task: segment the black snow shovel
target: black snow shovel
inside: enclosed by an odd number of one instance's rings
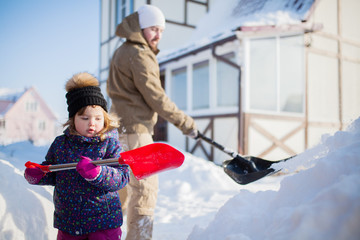
[[[266,176],[271,175],[279,171],[274,168],[271,168],[272,164],[287,161],[295,156],[275,161],[266,160],[261,158],[250,156],[242,156],[238,153],[230,149],[226,148],[213,140],[198,132],[198,137],[227,154],[234,158],[233,159],[224,161],[222,164],[222,166],[226,174],[230,176],[233,180],[239,184],[244,185],[253,182],[262,178]]]

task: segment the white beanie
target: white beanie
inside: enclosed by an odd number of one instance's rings
[[[162,12],[158,7],[151,5],[143,5],[137,11],[139,15],[139,21],[141,29],[142,29],[153,26],[159,26],[165,28],[165,18]]]

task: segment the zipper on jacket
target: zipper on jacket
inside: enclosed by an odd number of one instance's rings
[[[108,211],[109,215],[110,213],[110,209],[108,200],[104,190],[103,191],[104,195],[107,207]]]

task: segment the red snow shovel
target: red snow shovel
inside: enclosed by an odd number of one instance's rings
[[[96,160],[92,161],[92,163],[98,166],[107,165],[114,165],[125,164],[129,165],[134,175],[138,180],[143,179],[152,175],[165,171],[179,167],[183,164],[184,160],[184,156],[181,152],[169,145],[164,143],[154,143],[139,148],[121,153],[119,158]],[[52,172],[72,169],[76,169],[77,163],[72,163],[52,165],[42,165],[28,161],[24,164],[28,168],[33,168],[37,167],[46,172]]]

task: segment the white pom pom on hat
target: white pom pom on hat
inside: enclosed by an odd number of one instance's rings
[[[162,12],[158,7],[151,5],[143,5],[137,11],[139,15],[139,21],[141,29],[142,29],[153,26],[159,26],[165,28],[165,18]]]

